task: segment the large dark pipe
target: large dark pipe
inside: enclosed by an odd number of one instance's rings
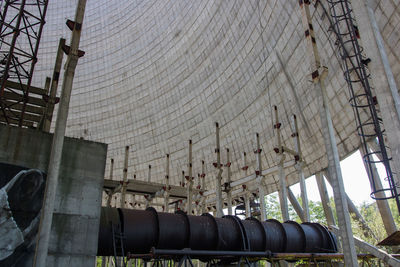
[[[149,253],[152,248],[164,250],[180,250],[185,248],[193,250],[210,251],[233,251],[261,252],[316,253],[337,253],[336,237],[323,226],[315,223],[305,223],[301,224],[291,221],[281,223],[273,219],[262,222],[254,218],[242,220],[235,216],[225,216],[221,218],[216,218],[208,214],[197,216],[187,215],[183,212],[171,213],[158,212],[152,208],[144,210],[137,210],[109,208],[102,208],[99,236],[98,251],[98,256],[109,256],[114,255],[114,248],[119,255],[121,251],[120,246],[114,247],[113,242],[116,236],[123,235],[124,253],[138,254]]]

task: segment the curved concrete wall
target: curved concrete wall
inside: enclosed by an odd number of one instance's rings
[[[298,2],[281,0],[218,1],[214,0],[172,1],[98,1],[88,1],[80,47],[87,53],[78,63],[68,123],[67,135],[108,143],[109,147],[108,158],[115,158],[114,178],[122,178],[124,146],[131,145],[128,172],[131,179],[135,172],[138,179],[146,180],[148,165],[152,165],[152,181],[162,181],[164,177],[165,153],[171,154],[171,183],[179,184],[181,170],[186,170],[188,139],[193,139],[194,176],[200,172],[200,161],[205,159],[208,183],[217,175],[212,163],[215,159],[215,121],[221,125],[221,148],[230,148],[234,180],[245,176],[241,155],[247,151],[249,167],[248,174],[254,173],[255,151],[254,133],[259,131],[261,139],[263,168],[276,166],[272,114],[272,106],[277,104],[283,126],[283,137],[286,146],[293,147],[289,118],[293,113],[298,115],[302,146],[307,165],[306,174],[310,175],[327,166],[317,107],[319,103],[311,82],[310,60],[307,56]],[[334,42],[327,30],[329,25],[319,9],[313,12],[314,26],[323,64],[329,68],[327,86],[340,155],[344,157],[359,146],[352,111],[347,101],[347,89],[335,51]],[[50,1],[35,79],[36,84],[43,84],[45,75],[50,77],[59,37],[71,37],[65,25],[65,18],[73,18],[76,1],[60,1]],[[387,0],[374,3],[378,20],[385,40],[395,75],[400,78],[399,5]],[[275,191],[277,177],[267,177],[268,191]],[[296,183],[297,175],[288,176],[288,184]],[[221,161],[225,162],[226,154],[223,149]]]

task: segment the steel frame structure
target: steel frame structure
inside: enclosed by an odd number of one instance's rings
[[[45,19],[48,4],[48,0],[1,0],[0,27],[0,122],[20,126],[35,126],[35,124],[40,122],[47,99],[46,97],[48,92],[44,89],[31,87],[31,83],[35,65],[37,61],[37,55]],[[37,97],[29,96],[30,93],[38,95]]]

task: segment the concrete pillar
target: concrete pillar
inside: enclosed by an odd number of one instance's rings
[[[251,210],[250,201],[249,192],[246,192],[244,196],[245,212],[245,214],[246,218],[252,217],[251,216]]]
[[[220,146],[219,129],[219,125],[220,124],[216,123],[216,147],[215,152],[217,156],[216,169],[217,167],[218,171],[216,179],[216,217],[222,217],[223,215],[223,210],[222,189],[221,187],[222,175],[221,161],[220,154]]]
[[[296,115],[291,116],[292,129],[293,133],[292,134],[293,139],[294,137],[295,150],[297,154],[296,164],[295,167],[298,173],[301,192],[302,203],[302,207],[304,215],[304,222],[308,222],[310,221],[310,217],[307,192],[304,175],[303,168],[304,162],[302,156],[300,141],[297,120]]]
[[[257,132],[255,135],[256,148],[257,147],[255,152],[256,156],[257,165],[256,168],[256,179],[258,187],[259,193],[260,210],[261,216],[261,221],[265,221],[266,219],[266,212],[265,207],[266,209],[265,200],[265,193],[264,178],[262,174],[262,170],[261,151],[262,151],[260,146],[259,135]]]
[[[230,153],[228,148],[226,149],[227,161],[226,165],[227,169],[227,185],[228,183],[227,191],[227,195],[228,211],[228,215],[232,215],[232,194],[230,186],[231,180],[231,175],[230,164],[231,166],[230,157]]]
[[[381,200],[377,199],[376,201],[383,223],[384,224],[387,235],[389,235],[398,230],[396,226],[388,203],[386,199],[385,193],[382,191],[376,193],[375,196]],[[375,185],[375,189],[378,190],[382,190],[383,188],[380,177],[375,164],[373,162],[371,165],[371,171],[374,173],[368,177],[373,177],[374,181],[370,181],[372,187],[374,183]],[[364,151],[363,147],[361,147],[360,151],[363,158],[365,158],[365,156],[367,152]],[[370,170],[365,161],[363,161],[365,168],[368,173]]]
[[[169,212],[169,177],[169,154],[167,154],[166,157],[166,168],[165,173],[166,171],[165,180],[165,184],[164,201],[164,210],[165,212]]]
[[[302,22],[304,27],[306,40],[308,47],[308,54],[311,59],[312,69],[311,74],[317,95],[320,102],[319,110],[326,152],[328,159],[328,168],[329,172],[332,177],[332,184],[337,215],[340,228],[340,235],[343,246],[345,265],[352,267],[358,266],[357,257],[354,242],[347,202],[340,165],[339,155],[336,143],[335,134],[329,108],[329,102],[324,82],[324,79],[326,75],[326,69],[321,66],[319,53],[317,48],[315,35],[313,30],[311,17],[309,7],[311,1],[299,1],[302,17]]]
[[[330,205],[330,201],[325,181],[325,180],[321,171],[315,175],[321,200],[328,226],[335,225],[336,225],[334,217],[333,211]]]
[[[274,106],[274,113],[275,121],[274,128],[276,140],[276,146],[275,151],[278,155],[279,165],[278,163],[279,171],[278,169],[279,181],[279,195],[280,205],[282,216],[283,221],[287,221],[290,220],[288,208],[286,178],[284,170],[284,165],[285,155],[284,155],[282,143],[280,130],[281,124],[279,121],[278,111],[276,106]]]
[[[53,75],[50,88],[50,91],[48,103],[46,104],[45,115],[45,119],[44,121],[42,130],[46,132],[50,132],[50,129],[53,115],[55,102],[56,100],[56,96],[58,85],[60,72],[62,63],[63,55],[62,47],[65,45],[65,40],[64,38],[60,38],[56,57],[55,65],[53,71]]]
[[[193,198],[192,200],[193,194],[193,184],[192,165],[192,140],[189,140],[188,162],[188,176],[186,176],[188,182],[187,191],[187,205],[186,210],[188,215],[190,215],[192,214],[192,210]]]
[[[296,197],[290,188],[289,187],[287,188],[288,196],[289,200],[302,222],[307,222],[310,220],[306,220],[305,214],[303,209],[300,204],[296,198]]]
[[[371,60],[369,67],[380,111],[380,116],[382,117],[389,146],[391,149],[391,155],[393,159],[391,165],[394,173],[400,174],[400,98],[397,85],[393,75],[385,49],[384,42],[379,30],[375,17],[374,12],[371,7],[371,0],[352,0],[353,11],[356,19],[365,53]],[[394,174],[396,182],[399,184],[399,177]]]
[[[124,167],[123,172],[123,178],[121,192],[120,206],[121,208],[125,208],[126,196],[126,192],[128,180],[127,176],[128,174],[128,170],[129,152],[129,146],[126,146],[125,149]]]
[[[38,234],[38,238],[33,265],[36,267],[42,267],[46,266],[50,235],[54,209],[54,205],[61,162],[62,153],[70,100],[75,70],[78,60],[78,50],[85,7],[86,5],[86,0],[79,0],[78,3],[75,15],[75,25],[72,34],[70,50],[65,67],[64,77],[62,89],[61,99],[57,116],[56,126],[50,155],[49,166],[45,192],[44,197],[41,217]],[[76,27],[79,23],[80,27]]]

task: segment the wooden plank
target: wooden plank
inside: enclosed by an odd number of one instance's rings
[[[7,80],[5,84],[5,88],[6,87],[21,91],[26,91],[27,87],[27,85],[23,84],[21,85],[20,83],[8,80]],[[44,89],[38,87],[32,86],[30,86],[29,91],[29,93],[32,93],[40,95],[47,95],[47,91]],[[22,86],[22,90],[21,88]]]

